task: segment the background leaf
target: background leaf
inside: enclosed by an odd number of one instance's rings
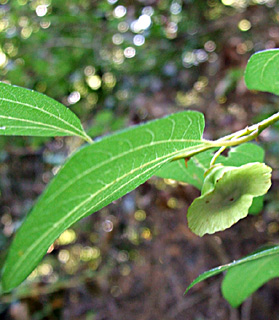
[[[279,96],[279,82],[278,78],[279,70],[279,49],[272,49],[258,52],[253,55],[248,62],[245,73],[245,81],[248,89],[252,90],[256,90],[268,92],[273,93]]]
[[[0,82],[0,135],[50,136],[79,136],[85,140],[89,140],[79,120],[76,115],[63,105],[56,101],[44,95],[34,91]]]
[[[256,261],[260,260],[262,258],[267,257],[278,256],[279,252],[279,246],[274,246],[274,247],[262,250],[262,251],[254,253],[241,259],[237,260],[225,265],[223,265],[207,271],[197,277],[187,288],[185,292],[186,293],[194,286],[198,283],[199,283],[213,276],[220,274],[220,273],[238,266],[250,263]]]
[[[152,176],[158,168],[180,153],[194,150],[207,145],[201,140],[204,127],[204,119],[201,113],[189,111],[175,114],[107,137],[89,146],[83,148],[73,155],[53,180],[32,211],[18,232],[11,246],[3,271],[2,283],[4,291],[9,291],[23,281],[37,265],[49,247],[61,233],[75,222],[88,215],[98,210],[134,189]]]
[[[275,277],[279,277],[279,254],[272,254],[249,262],[229,269],[222,283],[222,293],[225,298],[233,307],[237,307],[247,298],[255,291],[259,288],[265,283]],[[266,248],[257,252],[263,252]]]
[[[211,149],[191,157],[187,164],[187,168],[183,159],[169,163],[156,172],[156,176],[162,177],[163,178],[176,180],[191,184],[201,190],[203,184],[204,178],[204,174],[209,167],[212,158],[214,153],[214,149]],[[259,146],[255,144],[251,143],[246,143],[230,149],[227,157],[222,155],[217,158],[216,164],[220,163],[226,166],[234,166],[238,167],[245,164],[252,162],[264,162],[264,150]]]
[[[180,160],[168,163],[157,172],[156,175],[163,178],[181,181],[192,185],[201,190],[204,180],[204,173],[209,167],[215,149],[211,149],[193,156],[187,163],[187,168],[184,160]],[[245,164],[253,162],[264,162],[264,149],[257,145],[252,143],[246,143],[235,147],[231,148],[227,157],[222,155],[218,157],[216,163],[220,163],[226,166],[234,166],[238,167]],[[249,209],[249,213],[256,214],[262,210],[264,196],[254,198],[252,205]]]

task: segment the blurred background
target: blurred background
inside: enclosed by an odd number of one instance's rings
[[[203,112],[206,118],[205,138],[214,139],[258,121],[278,110],[278,97],[270,94],[250,92],[245,87],[243,73],[248,59],[255,51],[279,47],[279,2],[274,0],[140,0],[136,1],[104,0],[0,0],[0,80],[41,92],[61,102],[78,115],[90,136],[95,139],[123,128],[175,112],[191,109]],[[187,207],[200,192],[195,188],[175,181],[153,178],[121,199],[77,223],[58,238],[40,264],[22,285],[11,293],[0,297],[0,318],[20,320],[35,319],[126,320],[219,319],[244,320],[279,319],[279,280],[275,279],[262,287],[238,309],[233,309],[222,297],[220,290],[221,276],[210,279],[196,286],[184,297],[183,292],[193,279],[207,269],[243,257],[265,243],[278,243],[279,239],[279,157],[279,125],[262,132],[258,142],[266,149],[266,163],[273,167],[273,187],[266,197],[264,210],[257,216],[249,216],[228,230],[201,238],[197,237],[188,229],[186,218]],[[0,268],[15,232],[34,203],[69,154],[80,146],[80,139],[71,137],[61,138],[0,137],[0,166],[1,207],[0,216]]]

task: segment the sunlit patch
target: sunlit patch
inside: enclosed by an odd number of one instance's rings
[[[84,73],[86,76],[90,76],[95,74],[96,69],[92,66],[88,65],[90,66],[86,66],[84,69]]]
[[[133,39],[133,41],[134,45],[138,46],[142,46],[145,42],[145,37],[142,35],[135,35]]]
[[[122,276],[128,276],[130,274],[131,270],[130,266],[125,264],[125,265],[120,266],[120,272]]]
[[[114,17],[119,18],[121,18],[125,16],[127,11],[127,9],[122,5],[120,5],[116,7],[113,12]]]
[[[5,53],[4,53],[0,51],[0,68],[4,68],[7,64],[8,63],[8,59]]]
[[[115,33],[112,37],[112,41],[115,45],[119,45],[123,43],[124,39],[122,35],[118,33],[116,35]]]
[[[176,180],[170,179],[164,179],[164,182],[168,185],[173,186],[171,187],[175,187],[179,184],[178,183]]]
[[[123,21],[119,23],[118,26],[118,31],[122,33],[124,33],[128,31],[129,29],[129,24],[127,22]]]
[[[118,64],[122,64],[124,61],[124,57],[123,50],[119,49],[115,49],[117,50],[113,50],[113,54],[112,59],[114,63]]]
[[[238,24],[238,28],[242,31],[244,32],[249,30],[251,27],[251,22],[249,20],[245,19],[241,20]]]
[[[129,253],[127,251],[123,250],[119,251],[119,252],[117,256],[117,261],[120,262],[125,262],[129,260]]]
[[[7,27],[8,29],[9,23],[10,22],[6,19],[2,19],[0,22],[0,32],[4,31]]]
[[[154,10],[151,6],[147,6],[143,8],[142,13],[143,14],[150,16],[152,16],[154,14]]]
[[[21,33],[22,38],[24,39],[28,39],[31,35],[33,31],[33,28],[29,26],[30,27],[26,27],[22,28]]]
[[[51,23],[50,21],[44,20],[46,21],[41,21],[40,24],[41,28],[46,29],[50,27]]]
[[[221,0],[224,5],[227,6],[232,6],[235,2],[235,0]]]
[[[24,16],[21,16],[18,21],[18,25],[23,28],[28,26],[29,22],[29,21],[28,17]]]
[[[113,88],[114,87],[116,83],[116,79],[114,75],[112,73],[108,72],[106,72],[102,77],[103,82],[105,83],[106,87],[111,88]]]
[[[177,207],[177,199],[173,197],[171,197],[167,202],[167,206],[172,209],[178,208]]]
[[[88,76],[86,79],[86,81],[90,88],[94,90],[98,90],[101,86],[102,82],[101,78],[97,75],[91,75],[93,76]]]
[[[71,93],[70,94],[67,99],[68,103],[70,104],[74,104],[78,102],[80,100],[81,96],[79,92],[77,91],[75,91]]]
[[[80,260],[85,261],[89,261],[93,259],[97,259],[100,255],[100,249],[96,247],[89,247],[87,246],[82,249],[80,253]]]
[[[207,41],[204,45],[204,49],[208,52],[212,52],[216,49],[216,45],[214,41],[208,40],[210,41]]]
[[[198,50],[184,52],[182,56],[182,60],[183,64],[186,68],[190,68],[190,67],[198,65],[208,60],[209,57],[207,52],[205,50],[201,49],[196,49]]]
[[[111,220],[107,219],[102,223],[102,229],[106,232],[111,232],[113,229],[113,222]]]
[[[148,228],[144,228],[141,234],[141,237],[145,239],[146,240],[150,240],[152,239],[152,235],[150,229]]]
[[[116,96],[118,100],[125,100],[129,97],[129,93],[128,90],[122,89],[124,90],[119,90],[116,92]]]
[[[182,7],[180,3],[178,2],[173,2],[171,5],[170,10],[172,14],[176,15],[180,13],[182,9]]]
[[[75,241],[76,239],[76,235],[75,231],[71,229],[67,229],[61,234],[57,241],[57,244],[60,245],[66,245],[71,243]]]
[[[42,17],[46,15],[47,13],[47,7],[49,6],[45,5],[40,5],[38,6],[37,6],[35,11],[36,11],[37,16]]]
[[[149,15],[145,14],[143,14],[136,20],[131,23],[131,29],[134,33],[138,33],[149,28],[151,24],[151,17]]]
[[[144,221],[146,219],[146,215],[145,211],[141,210],[137,210],[134,215],[135,219],[135,220],[140,221]]]
[[[67,263],[70,257],[69,251],[67,250],[60,250],[59,255],[58,253],[58,258],[61,263]]]
[[[136,229],[132,226],[131,226],[127,228],[126,235],[130,242],[134,244],[134,245],[138,245],[139,243],[139,235]]]
[[[128,47],[126,48],[125,48],[124,52],[124,56],[127,58],[133,58],[136,54],[136,50],[132,47]]]
[[[50,275],[53,271],[53,267],[49,264],[45,263],[40,265],[39,265],[37,269],[38,270],[38,274],[42,276],[46,276]]]

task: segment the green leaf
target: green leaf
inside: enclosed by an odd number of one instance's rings
[[[272,49],[258,52],[253,55],[248,62],[245,73],[245,81],[248,89],[269,92],[274,94],[279,95],[279,49]]]
[[[36,266],[46,252],[48,248],[63,231],[82,218],[87,216],[100,209],[134,189],[148,179],[164,164],[170,161],[176,156],[211,146],[201,139],[204,128],[204,119],[201,113],[189,111],[179,113],[132,128],[105,138],[80,150],[71,157],[50,184],[33,209],[17,233],[10,249],[3,271],[2,283],[4,291],[9,291],[23,281]]]
[[[184,161],[185,160],[180,160],[168,163],[156,172],[156,176],[162,177],[163,178],[176,180],[188,183],[193,185],[201,190],[204,180],[204,175],[210,166],[210,162],[213,156],[213,150],[208,150],[192,157],[187,163],[187,168]],[[217,159],[216,163],[220,163],[227,166],[234,166],[238,167],[245,164],[253,162],[263,162],[264,158],[264,150],[259,146],[255,144],[251,143],[246,143],[235,147],[231,148],[229,152],[227,157],[221,155]]]
[[[219,274],[227,270],[234,268],[238,266],[247,264],[251,262],[255,262],[264,257],[269,257],[274,256],[279,254],[279,246],[274,246],[274,247],[258,252],[252,254],[248,256],[225,265],[223,265],[207,271],[198,276],[187,288],[185,292],[186,293],[194,286],[199,283],[211,277]]]
[[[253,198],[259,196],[263,195],[267,192],[271,185],[271,168],[262,163],[250,163],[239,167],[225,167],[219,164],[214,167],[206,177],[202,190],[202,195],[194,200],[188,210],[187,216],[189,228],[197,235],[202,236],[207,233],[210,234],[227,229],[241,219],[247,216],[249,208],[252,204]]]
[[[250,206],[249,211],[248,213],[252,215],[257,215],[263,210],[264,202],[264,196],[259,196],[261,197],[255,197],[253,200],[251,207]]]
[[[265,283],[275,277],[279,277],[279,253],[271,255],[265,256],[234,267],[229,270],[228,271],[222,283],[222,293],[224,297],[233,307],[237,307],[247,298],[255,291],[259,288]],[[257,252],[262,252],[267,249],[262,250]],[[278,247],[272,247],[276,249]]]
[[[156,176],[168,179],[178,180],[192,185],[201,190],[204,182],[204,175],[210,166],[210,162],[213,156],[213,152],[212,149],[193,156],[187,163],[187,168],[184,160],[180,160],[168,163],[156,172]],[[227,157],[220,155],[217,159],[216,163],[220,163],[227,166],[234,166],[238,167],[245,164],[255,162],[264,162],[264,149],[257,145],[252,143],[246,143],[230,149]],[[249,214],[258,214],[262,210],[264,197],[262,196],[253,199],[253,203],[249,209]]]
[[[90,140],[84,131],[79,119],[68,109],[63,105],[52,99],[40,93],[19,87],[0,82],[0,135],[43,136],[79,136],[88,141]]]

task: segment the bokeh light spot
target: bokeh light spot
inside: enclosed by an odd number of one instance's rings
[[[241,20],[238,24],[238,27],[240,30],[244,32],[249,30],[251,28],[251,24],[249,20],[245,19]]]

